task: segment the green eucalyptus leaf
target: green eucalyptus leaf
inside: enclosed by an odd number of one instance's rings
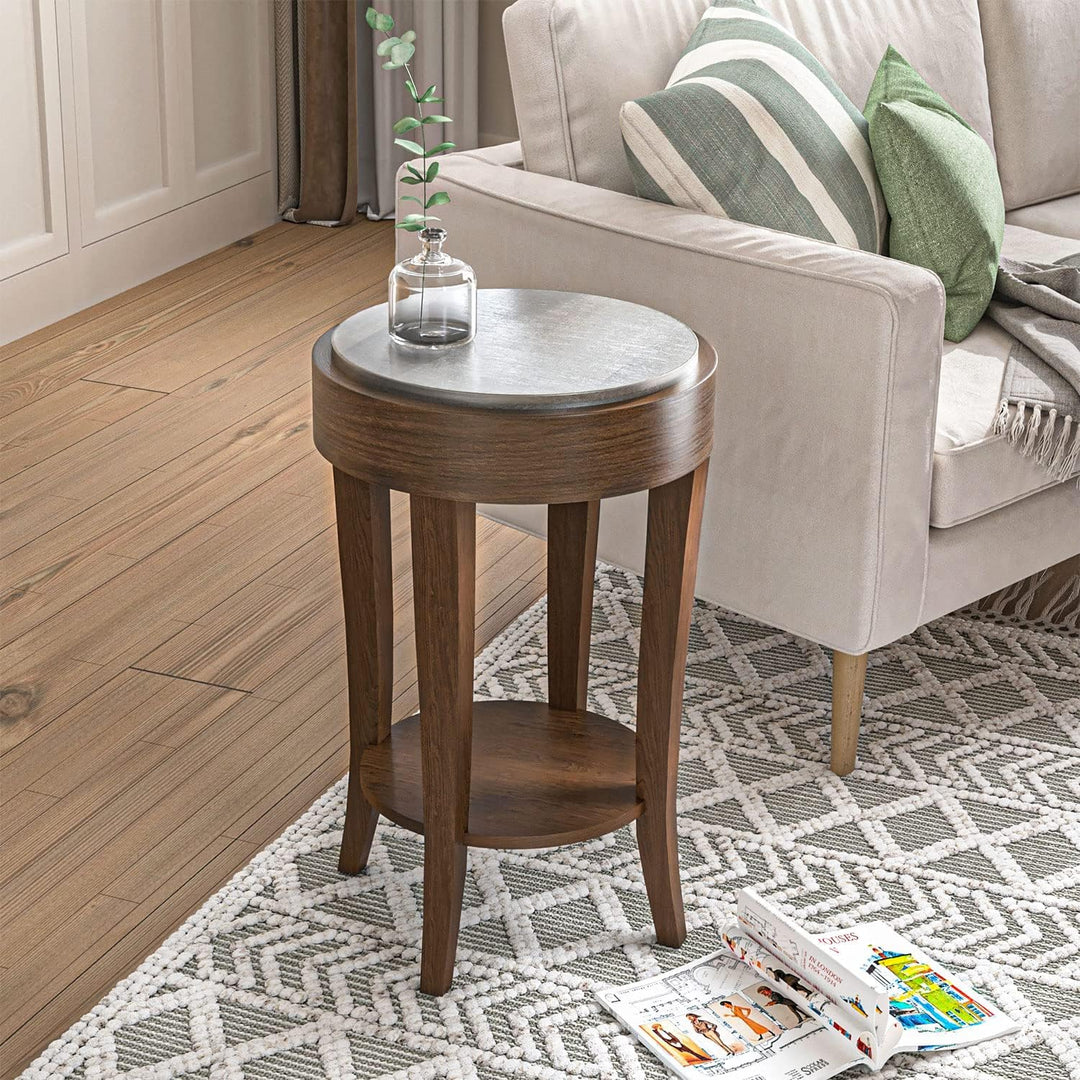
[[[414,83],[411,79],[407,79],[405,83],[406,88],[414,101],[419,102],[419,96]]]
[[[447,151],[454,148],[457,145],[453,142],[444,142],[425,152],[425,156],[430,157]]]
[[[366,22],[372,29],[376,29],[376,24],[378,17],[378,13],[374,8],[369,6],[366,11],[365,16]]]
[[[428,165],[424,178],[427,182],[431,182],[438,175],[440,167],[440,162],[434,161]]]
[[[440,191],[432,194],[424,205],[426,209],[436,206],[448,204],[451,201],[448,193],[444,191]]]
[[[417,197],[410,195],[404,195],[406,196],[401,196],[399,201],[411,201],[424,206],[421,199]]]
[[[403,42],[399,40],[393,46],[390,51],[391,60],[400,65],[403,65],[409,61],[415,53],[415,46],[410,43]]]
[[[424,149],[420,144],[408,139],[398,138],[394,140],[396,144],[400,146],[404,149],[418,156],[424,156]]]
[[[408,30],[402,34],[400,40],[405,43],[414,43],[416,39],[416,32],[413,30]]]
[[[412,231],[417,231],[425,227],[425,223],[433,221],[437,221],[442,220],[435,216],[423,214],[411,213],[402,217],[395,227]]]
[[[416,167],[411,164],[407,164],[405,167],[410,174],[418,180],[422,181],[426,177]]]
[[[401,183],[409,185],[418,185],[424,183],[424,179],[420,179],[410,176],[403,176],[399,179]]]
[[[376,13],[373,28],[378,31],[388,33],[392,32],[395,25],[393,17],[387,14]]]
[[[435,89],[434,84],[421,96],[420,101],[422,103],[440,103],[445,101],[444,97],[439,96],[434,93]]]
[[[400,39],[393,37],[388,37],[379,43],[376,50],[378,56],[386,56],[390,54],[394,46],[398,44]]]
[[[402,134],[421,126],[421,121],[414,117],[409,116],[401,119],[394,123],[393,130],[395,134]]]
[[[393,60],[388,60],[381,66],[386,70],[395,70],[404,66],[403,63],[394,62]]]
[[[452,122],[451,118],[445,115],[433,114],[423,118],[422,122],[424,125],[448,123]]]

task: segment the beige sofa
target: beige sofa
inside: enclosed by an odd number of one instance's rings
[[[1075,483],[1051,484],[1043,470],[991,433],[1008,339],[985,321],[965,343],[942,347],[943,291],[933,273],[889,259],[635,198],[620,139],[618,113],[621,102],[662,87],[708,0],[520,0],[506,11],[504,23],[521,143],[445,158],[442,177],[453,201],[446,214],[452,249],[475,265],[481,286],[554,288],[606,294],[654,306],[683,319],[715,344],[719,357],[716,427],[697,591],[711,601],[834,648],[833,769],[841,774],[853,768],[867,654],[927,622],[1080,551],[1080,494]],[[762,0],[819,58],[860,107],[885,46],[891,41],[989,142],[996,152],[1007,208],[1006,252],[1051,259],[1080,250],[1080,1],[1053,0]],[[641,570],[644,500],[630,496],[604,505],[599,554],[612,562]],[[543,509],[497,506],[494,516],[543,533]]]

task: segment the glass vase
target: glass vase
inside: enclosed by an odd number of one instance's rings
[[[419,253],[403,260],[394,267],[389,277],[389,333],[394,342],[411,347],[442,348],[465,344],[474,338],[476,323],[476,276],[469,265],[442,250],[447,234],[444,228],[430,227],[419,232],[422,247]]]

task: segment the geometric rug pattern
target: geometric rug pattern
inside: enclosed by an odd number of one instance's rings
[[[1080,639],[963,614],[946,617],[871,655],[858,768],[843,780],[829,772],[829,653],[825,649],[699,601],[691,631],[680,767],[679,830],[689,937],[680,951],[655,945],[631,826],[594,842],[530,853],[471,850],[455,983],[437,1000],[417,992],[422,912],[422,839],[382,821],[367,872],[352,878],[336,873],[345,783],[335,786],[25,1072],[32,1080],[279,1080],[660,1078],[668,1074],[593,1001],[592,988],[653,975],[720,947],[717,931],[732,911],[732,889],[750,885],[814,929],[881,918],[985,992],[1023,1025],[1016,1036],[962,1051],[895,1059],[885,1076],[1080,1080]],[[597,575],[589,707],[632,725],[642,584],[633,574],[602,566]],[[476,660],[478,697],[542,698],[545,693],[545,608],[542,602],[520,618]]]

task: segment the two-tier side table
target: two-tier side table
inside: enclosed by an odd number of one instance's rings
[[[480,290],[477,337],[471,344],[438,352],[399,348],[388,340],[386,305],[360,312],[320,338],[313,349],[313,412],[315,445],[334,467],[338,538],[345,613],[351,738],[350,776],[340,866],[347,874],[364,869],[379,814],[425,837],[421,990],[441,995],[452,982],[468,847],[537,848],[602,836],[636,819],[639,851],[658,941],[676,947],[686,937],[676,839],[676,775],[686,656],[707,464],[712,439],[715,351],[679,321],[640,305],[585,294],[521,290]],[[473,701],[475,509],[477,502],[548,504],[548,701]],[[592,594],[601,498],[649,490],[636,731],[586,709]],[[409,492],[419,713],[391,726],[393,648],[389,489]]]

